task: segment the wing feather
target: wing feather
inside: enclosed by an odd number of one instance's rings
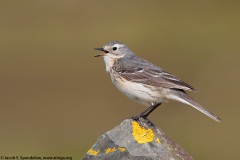
[[[141,59],[139,61],[139,58],[135,59],[133,59],[135,58],[127,60],[121,61],[116,62],[113,69],[117,72],[124,78],[127,80],[131,81],[145,84],[158,87],[168,88],[186,90],[195,91],[195,89],[189,85],[177,78],[176,77],[151,63],[145,60]]]

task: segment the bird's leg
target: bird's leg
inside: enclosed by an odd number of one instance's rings
[[[146,109],[141,113],[137,116],[131,118],[134,120],[139,120],[140,117],[144,118],[144,119],[149,121],[150,124],[154,125],[151,121],[147,119],[147,118],[151,112],[155,110],[160,104],[161,106],[161,103],[152,103],[151,106]]]
[[[161,103],[152,103],[152,105],[145,110],[140,114],[140,117],[147,118],[157,107],[161,105]]]

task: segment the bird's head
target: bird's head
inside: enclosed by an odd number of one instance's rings
[[[132,54],[132,53],[128,47],[122,43],[117,41],[113,41],[109,43],[108,43],[101,48],[95,48],[95,50],[98,50],[104,52],[101,54],[99,54],[94,57],[98,57],[102,56],[107,57],[112,59],[116,59],[123,58],[125,56]]]
[[[99,54],[94,57],[103,57],[106,65],[106,70],[108,73],[116,61],[122,59],[122,58],[126,58],[131,56],[134,55],[128,47],[122,43],[117,41],[113,41],[109,43],[108,43],[101,48],[95,48],[95,50],[103,51],[102,52],[102,54]]]

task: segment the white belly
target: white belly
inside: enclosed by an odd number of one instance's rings
[[[139,83],[128,81],[122,78],[119,77],[121,76],[114,77],[111,73],[111,78],[114,85],[124,94],[131,99],[146,106],[150,106],[153,103],[161,103],[167,100],[166,99],[161,93],[163,91],[159,89],[157,90],[150,86]]]

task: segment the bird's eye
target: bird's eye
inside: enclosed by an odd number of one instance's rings
[[[117,47],[116,47],[111,48],[115,51],[116,49],[117,51]]]

